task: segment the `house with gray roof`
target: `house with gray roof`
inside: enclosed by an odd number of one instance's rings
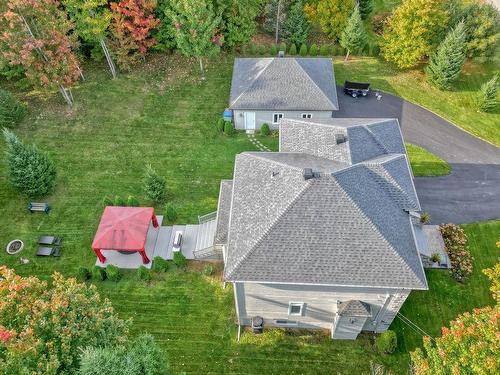
[[[229,108],[232,112],[235,129],[245,129],[251,131],[260,128],[262,124],[266,123],[272,128],[277,129],[281,118],[322,120],[332,118],[334,112],[339,109],[332,62],[331,58],[311,58],[278,57],[274,58],[236,58],[234,62]]]
[[[415,231],[421,224],[418,220],[421,210],[398,121],[394,119],[331,119],[315,122],[284,118],[280,124],[280,152],[245,152],[236,156],[233,179],[221,181],[214,245],[222,248],[225,281],[233,284],[239,326],[251,326],[254,321],[263,321],[265,326],[329,329],[334,339],[355,339],[361,331],[382,332],[387,329],[412,290],[428,290],[419,247],[426,246],[424,237],[417,241]]]

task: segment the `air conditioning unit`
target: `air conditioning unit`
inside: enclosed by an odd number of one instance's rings
[[[182,240],[183,236],[182,231],[176,231],[174,238],[173,245],[173,252],[178,252],[181,250]]]

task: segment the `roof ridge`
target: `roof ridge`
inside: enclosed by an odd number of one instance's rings
[[[247,155],[263,160],[267,162],[271,162],[296,171],[303,171],[303,168],[296,167],[279,161],[269,159],[264,157],[258,154],[267,153],[271,153],[276,154],[282,152],[271,152],[273,151],[267,152],[260,152],[256,151],[258,152],[244,152],[240,154],[243,155]]]
[[[344,189],[340,183],[334,178],[335,183],[337,184],[340,190],[347,198],[364,218],[368,221],[369,225],[374,229],[377,234],[387,246],[391,249],[398,259],[402,262],[404,267],[406,267],[410,272],[416,276],[415,273],[411,268],[406,261],[399,253],[382,234],[378,228],[373,222],[363,211],[350,196]],[[420,278],[416,277],[419,282],[420,282]]]
[[[256,80],[260,77],[263,72],[267,70],[270,65],[274,62],[275,58],[269,58],[269,62],[266,65],[254,78],[249,86],[248,86],[231,102],[229,106],[232,107],[238,101],[240,97],[250,89],[255,84]],[[262,58],[258,60],[267,60],[268,58]],[[237,60],[235,58],[235,65]],[[235,70],[233,65],[233,71]]]
[[[369,125],[363,125],[362,127],[370,134],[375,141],[383,150],[387,155],[389,152],[389,151],[382,141],[381,141],[377,135],[368,128]]]
[[[295,62],[304,73],[307,77],[313,84],[321,93],[334,108],[336,107],[321,88],[319,87],[305,70],[300,64],[296,58],[291,59]],[[333,66],[332,69],[333,71]]]
[[[315,125],[328,128],[343,129],[347,129],[344,127],[333,124],[329,124],[321,123],[313,121],[306,121],[298,119],[293,119],[285,117],[283,119],[280,123],[279,125],[280,129],[281,127],[284,122],[283,120],[286,120],[286,122],[290,122],[292,123],[297,122],[301,124]]]
[[[310,182],[305,185],[289,203],[277,217],[272,221],[268,227],[257,240],[253,246],[244,256],[240,258],[228,273],[225,277],[230,278],[231,276],[241,265],[258,246],[275,225],[283,216],[287,212],[288,212],[293,205],[299,197],[303,195],[305,191],[309,189],[312,184]]]

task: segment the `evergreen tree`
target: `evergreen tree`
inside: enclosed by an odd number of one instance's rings
[[[310,30],[310,26],[308,21],[305,16],[304,9],[304,5],[302,0],[298,0],[291,8],[287,19],[285,23],[285,37],[288,42],[300,45],[306,42]]]
[[[232,47],[244,44],[248,42],[256,32],[256,18],[262,10],[262,0],[221,0],[216,4],[219,6],[222,17],[222,29],[224,36],[225,45],[228,47]]]
[[[307,55],[308,51],[307,46],[306,44],[302,44],[300,47],[299,53],[301,57],[302,55],[303,57]]]
[[[19,123],[24,117],[26,113],[26,106],[18,101],[11,93],[5,90],[0,89],[0,127],[12,127]]]
[[[12,185],[20,192],[30,197],[38,197],[46,195],[54,188],[56,176],[56,169],[51,159],[45,154],[41,152],[33,145],[24,145],[15,134],[4,128],[3,133],[7,146],[7,152],[6,150],[9,179]]]
[[[297,49],[296,44],[291,44],[290,48],[289,49],[289,55],[293,56],[297,55]]]
[[[356,5],[353,12],[350,17],[345,28],[342,33],[340,41],[341,46],[346,50],[346,54],[345,61],[347,61],[349,56],[350,52],[357,51],[364,47],[366,43],[367,37],[361,17],[358,5]]]
[[[484,112],[488,112],[494,110],[498,104],[497,95],[499,84],[499,78],[496,74],[493,78],[486,82],[481,86],[478,106],[480,111]]]
[[[427,75],[428,80],[440,89],[450,90],[452,84],[459,76],[466,58],[465,53],[465,32],[464,23],[460,22],[456,27],[449,32],[438,48],[435,54],[431,56],[428,66],[425,70]]]
[[[291,4],[291,0],[270,0],[267,4],[264,9],[264,19],[262,25],[263,29],[267,32],[277,37],[278,40],[282,38],[285,34],[285,26]]]
[[[373,9],[373,0],[358,0],[359,9],[361,16],[361,17],[364,21],[369,16]]]
[[[156,203],[160,203],[164,201],[166,197],[166,182],[165,178],[157,174],[157,172],[149,164],[146,168],[146,171],[143,184],[145,195],[146,193],[147,198],[151,200]]]
[[[421,61],[425,56],[429,56],[433,52],[440,41],[443,33],[447,28],[449,20],[449,14],[446,0],[403,0],[402,4],[396,8],[384,30],[382,44],[382,54],[386,60],[393,63],[400,68],[409,68],[413,67]]]
[[[223,35],[220,30],[222,19],[221,15],[216,12],[211,0],[172,0],[167,13],[176,30],[175,36],[177,48],[186,56],[198,58],[202,77],[204,80],[204,70],[202,58],[205,56],[210,56],[218,53],[224,40]]]

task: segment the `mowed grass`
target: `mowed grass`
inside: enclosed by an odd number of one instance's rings
[[[500,147],[500,106],[492,113],[482,113],[477,111],[475,104],[480,86],[495,74],[500,74],[500,60],[497,59],[489,63],[482,64],[467,62],[460,77],[453,87],[453,91],[441,91],[427,82],[423,71],[417,69],[404,71],[399,70],[376,58],[353,58],[346,63],[339,57],[335,59],[335,72],[337,83],[342,84],[346,80],[370,82],[373,88],[395,94],[420,105],[434,112],[474,135]]]
[[[438,157],[425,149],[419,146],[407,143],[405,144],[408,155],[413,173],[416,176],[439,176],[449,174],[451,169],[448,163]]]
[[[483,269],[491,267],[499,261],[500,249],[496,247],[496,241],[500,240],[500,220],[464,225],[462,225],[468,237],[468,243],[470,251],[474,258],[473,264],[474,268],[473,273],[466,282],[460,283],[451,278],[450,273],[445,270],[427,270],[426,274],[429,286],[429,291],[413,291],[399,312],[415,323],[428,334],[434,337],[441,335],[441,327],[449,325],[449,321],[454,319],[459,314],[481,306],[493,305],[494,301],[489,291],[490,283],[487,277],[482,273]],[[422,334],[415,331],[397,318],[391,326],[398,334],[398,353],[407,353],[422,344]]]

